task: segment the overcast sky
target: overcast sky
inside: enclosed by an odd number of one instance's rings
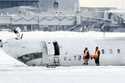
[[[80,6],[83,7],[114,7],[121,8],[125,8],[124,3],[125,5],[125,0],[80,0]]]

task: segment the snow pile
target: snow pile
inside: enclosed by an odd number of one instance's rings
[[[26,66],[26,65],[18,61],[12,57],[8,55],[1,49],[0,50],[0,66]]]

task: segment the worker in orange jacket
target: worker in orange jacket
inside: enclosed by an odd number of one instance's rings
[[[100,64],[100,60],[99,62],[101,51],[100,53],[99,47],[96,47],[95,50],[94,54],[92,55],[91,59],[94,59],[96,66],[99,66]]]

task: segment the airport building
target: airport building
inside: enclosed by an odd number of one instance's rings
[[[63,0],[0,0],[1,1],[0,4],[3,4],[0,7],[0,24],[1,26],[5,25],[6,26],[8,25],[12,27],[17,27],[17,26],[21,27],[24,31],[31,30],[49,30],[50,28],[50,32],[53,29],[64,28],[62,29],[72,26],[80,22],[77,20],[80,20],[77,14],[78,14],[80,10],[79,1],[77,0],[67,0],[69,1]],[[4,4],[2,3],[6,3]]]
[[[18,6],[36,6],[38,4],[39,0],[0,0],[0,8],[6,8]]]
[[[108,11],[113,9],[114,11],[114,8],[94,8],[80,7],[79,2],[79,0],[0,0],[0,27],[3,28],[10,28],[12,29],[16,27],[20,27],[22,30],[23,31],[37,31],[35,30],[52,31],[60,30],[67,31],[86,31],[83,29],[94,29],[98,30],[103,23],[107,23],[108,27],[110,25],[108,24],[114,23],[114,25],[117,25],[119,23],[123,23],[123,19],[120,16],[122,15],[118,14],[111,14],[107,12]],[[107,16],[110,14],[111,16],[112,17]]]

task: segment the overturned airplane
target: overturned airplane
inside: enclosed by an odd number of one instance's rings
[[[26,64],[26,65],[33,66],[41,66],[54,65],[58,66],[60,65],[64,66],[83,65],[83,51],[86,46],[88,48],[91,55],[93,54],[96,46],[98,46],[101,52],[100,61],[100,65],[104,65],[102,66],[109,65],[125,65],[125,58],[124,54],[125,54],[124,48],[125,42],[125,33],[119,33],[113,32],[115,33],[105,32],[106,33],[100,32],[85,32],[81,33],[75,32],[44,32],[38,31],[40,32],[22,32],[23,36],[23,38],[21,34],[21,38],[16,38],[20,36],[18,36],[11,32],[2,33],[0,34],[4,36],[2,37],[1,35],[1,39],[3,44],[2,49],[9,55]],[[95,65],[95,64],[94,60],[89,59],[89,61],[88,65]]]

